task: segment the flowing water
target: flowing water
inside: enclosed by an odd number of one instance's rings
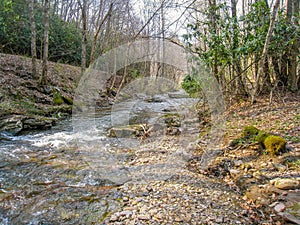
[[[135,147],[141,146],[141,140],[136,138],[107,138],[108,128],[139,122],[146,122],[153,125],[158,125],[157,132],[164,128],[161,119],[163,114],[173,113],[187,114],[187,106],[191,107],[195,103],[195,99],[165,94],[152,97],[144,96],[137,101],[127,100],[114,105],[112,109],[103,109],[94,114],[85,117],[72,123],[72,118],[61,122],[50,130],[29,132],[18,136],[12,136],[6,133],[0,133],[0,224],[99,224],[110,213],[119,208],[122,195],[117,187],[132,180],[133,171],[125,165],[134,152]],[[162,131],[151,138],[157,139],[165,135]]]

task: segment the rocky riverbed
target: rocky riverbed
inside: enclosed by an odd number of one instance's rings
[[[180,111],[180,107],[171,107],[166,98],[178,98],[181,105],[187,105],[187,100],[182,101],[176,92],[161,96],[142,97],[133,105],[130,123],[135,125],[139,132],[125,125],[127,137],[123,137],[123,127],[115,123],[115,132],[110,131],[112,122],[119,121],[121,114],[118,110],[101,110],[102,103],[96,106],[100,108],[99,115],[88,122],[93,121],[84,126],[83,132],[78,134],[73,132],[71,121],[57,122],[66,114],[70,114],[72,95],[79,70],[72,67],[62,67],[58,64],[51,64],[50,86],[40,87],[31,77],[28,59],[24,59],[0,55],[1,71],[1,85],[6,86],[0,90],[1,130],[10,131],[1,133],[0,140],[0,224],[16,224],[277,224],[299,224],[299,211],[300,193],[299,189],[300,159],[300,111],[299,94],[285,94],[274,99],[272,104],[267,103],[269,96],[261,97],[255,105],[251,105],[246,101],[230,106],[224,116],[226,127],[222,145],[206,150],[214,138],[210,132],[212,123],[207,105],[203,107],[198,106],[197,117],[188,110]],[[282,136],[287,142],[286,151],[275,156],[268,155],[257,142],[231,145],[232,140],[238,138],[245,126],[253,125],[270,133]],[[31,131],[43,128],[52,128],[44,131]],[[61,69],[65,75],[60,77]],[[202,163],[208,158],[207,164]],[[151,114],[151,109],[156,112]]]

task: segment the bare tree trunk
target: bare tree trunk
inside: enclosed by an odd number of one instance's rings
[[[165,23],[164,6],[164,0],[162,0],[161,6],[162,4],[161,11],[161,26],[162,40],[161,44],[162,50],[161,49],[162,54],[162,58],[163,62],[161,64],[161,75],[162,77],[165,76],[165,66],[164,62],[165,58],[165,41],[164,43],[165,39]]]
[[[300,87],[300,60],[299,51],[300,45],[299,40],[298,38],[297,44],[298,56],[297,55],[296,58],[296,64],[298,68],[297,69],[297,79],[296,77],[297,83],[296,81],[297,85],[299,91]],[[300,13],[300,4],[299,6],[300,2],[295,0],[294,5],[294,15],[299,15]],[[297,26],[299,26],[299,20],[295,20],[296,27]],[[298,57],[298,63],[297,61],[297,57]]]
[[[296,91],[298,90],[297,79],[297,57],[299,50],[299,48],[297,38],[295,38],[294,42],[291,44],[288,59],[288,85],[290,90],[292,91]],[[299,4],[298,0],[287,0],[287,12],[288,24],[293,25],[292,17],[297,15],[299,11]],[[297,21],[294,23],[298,23]]]
[[[50,0],[45,0],[45,4],[44,8],[45,12],[44,33],[44,41],[43,58],[42,71],[42,75],[40,79],[40,84],[45,85],[46,85],[47,81],[48,65],[48,57],[49,39],[49,18],[50,4]]]
[[[252,105],[255,101],[256,96],[257,98],[258,93],[263,85],[265,84],[260,84],[261,78],[262,77],[265,70],[266,62],[269,46],[269,45],[273,31],[275,24],[276,17],[279,5],[279,0],[275,0],[274,4],[272,8],[272,12],[270,20],[270,23],[266,37],[266,38],[262,54],[262,57],[260,61],[260,65],[257,77],[256,76],[256,80],[254,90],[252,94]]]
[[[86,0],[83,0],[82,4],[81,6],[80,0],[78,0],[78,2],[81,8],[82,12],[82,44],[81,61],[81,75],[83,75],[85,71],[86,67],[86,58],[87,52],[86,54],[87,36],[87,4]]]
[[[37,57],[36,44],[36,29],[34,15],[34,10],[35,0],[31,0],[29,1],[30,15],[30,19],[31,37],[31,49],[32,67],[32,75],[34,79],[35,79],[39,78],[37,76],[36,61]]]
[[[236,10],[237,0],[231,0],[231,5],[233,24],[233,50],[232,54],[233,66],[233,77],[235,77],[234,73],[235,71],[237,75],[236,77],[236,81],[235,90],[236,94],[240,95],[244,95],[246,94],[244,85],[242,81],[241,72],[241,65],[240,60],[236,54],[236,51],[235,51],[238,46],[238,27],[237,14]],[[221,81],[222,84],[225,81]]]
[[[58,0],[54,0],[53,9],[53,14],[51,15],[55,16],[57,13]]]
[[[211,27],[211,31],[213,34],[213,36],[216,36],[217,34],[217,26],[216,22],[217,18],[216,9],[216,0],[209,0],[209,5],[210,17]],[[218,75],[218,71],[217,58],[216,53],[214,57],[213,69],[213,73],[214,75],[217,79],[219,81]]]

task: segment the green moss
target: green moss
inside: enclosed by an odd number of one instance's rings
[[[268,136],[267,136],[263,142],[265,148],[267,152],[271,154],[272,155],[277,155],[281,153],[285,150],[286,142],[286,140],[279,136],[270,135]]]
[[[256,141],[257,136],[259,133],[260,132],[256,127],[252,126],[246,126],[242,132],[240,136],[232,141],[231,140],[230,146],[232,147],[240,145],[247,143],[249,143],[248,144],[253,142]]]
[[[244,139],[246,138],[244,138],[240,137],[242,138],[237,138],[231,141],[229,145],[232,147],[244,144],[246,140]]]
[[[256,137],[258,134],[259,133],[259,129],[255,128],[257,127],[251,126],[246,126],[243,131],[243,137],[247,139],[252,139],[256,138]]]
[[[181,125],[180,115],[177,113],[170,113],[163,115],[164,121],[167,127],[180,127]]]
[[[259,131],[258,135],[257,135],[255,140],[259,143],[263,145],[265,144],[263,144],[265,140],[268,136],[269,136],[271,135],[264,131]]]
[[[64,101],[62,96],[61,93],[57,92],[54,92],[53,95],[53,104],[55,105],[59,105],[63,104]]]

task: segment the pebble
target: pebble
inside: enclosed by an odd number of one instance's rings
[[[231,176],[233,177],[237,176],[240,172],[241,171],[234,169],[232,169],[229,171]]]
[[[118,192],[122,193],[122,200],[123,204],[120,209],[105,220],[103,224],[116,224],[120,222],[124,224],[205,224],[208,217],[209,219],[209,224],[225,223],[229,224],[238,220],[242,221],[243,224],[247,224],[247,221],[240,218],[240,214],[235,212],[243,211],[239,201],[235,201],[240,198],[239,194],[233,192],[227,187],[213,179],[209,178],[198,173],[191,172],[187,168],[183,167],[178,170],[169,167],[169,171],[165,171],[165,167],[158,170],[159,173],[170,173],[174,175],[166,179],[154,179],[142,181],[135,178],[118,188]],[[171,147],[161,146],[157,146],[155,151],[152,155],[143,148],[140,152],[136,151],[137,157],[139,157],[135,162],[134,166],[139,166],[143,169],[148,161],[141,158],[148,158],[151,166],[156,161],[160,166],[164,158],[168,155],[168,151],[173,153],[178,151],[172,143]],[[240,170],[232,171],[232,173],[240,173]],[[153,155],[158,156],[150,160]],[[144,171],[138,171],[140,174]],[[162,153],[161,148],[165,152]],[[132,173],[136,172],[133,169]]]
[[[214,221],[217,223],[223,223],[224,222],[224,218],[222,217],[218,218]]]
[[[121,212],[120,211],[119,216],[124,216],[128,217],[132,215],[133,213],[133,212],[129,210],[126,210]]]
[[[120,217],[116,214],[114,214],[110,217],[110,221],[113,222],[117,221],[119,218]]]
[[[150,215],[139,215],[136,217],[140,220],[150,220],[151,219]]]
[[[182,222],[183,220],[179,217],[175,217],[175,222]]]
[[[276,212],[280,212],[284,211],[286,207],[285,206],[283,203],[281,203],[277,204],[274,208],[274,209]]]
[[[241,166],[243,163],[243,161],[242,160],[238,160],[234,162],[234,166],[237,167]]]

